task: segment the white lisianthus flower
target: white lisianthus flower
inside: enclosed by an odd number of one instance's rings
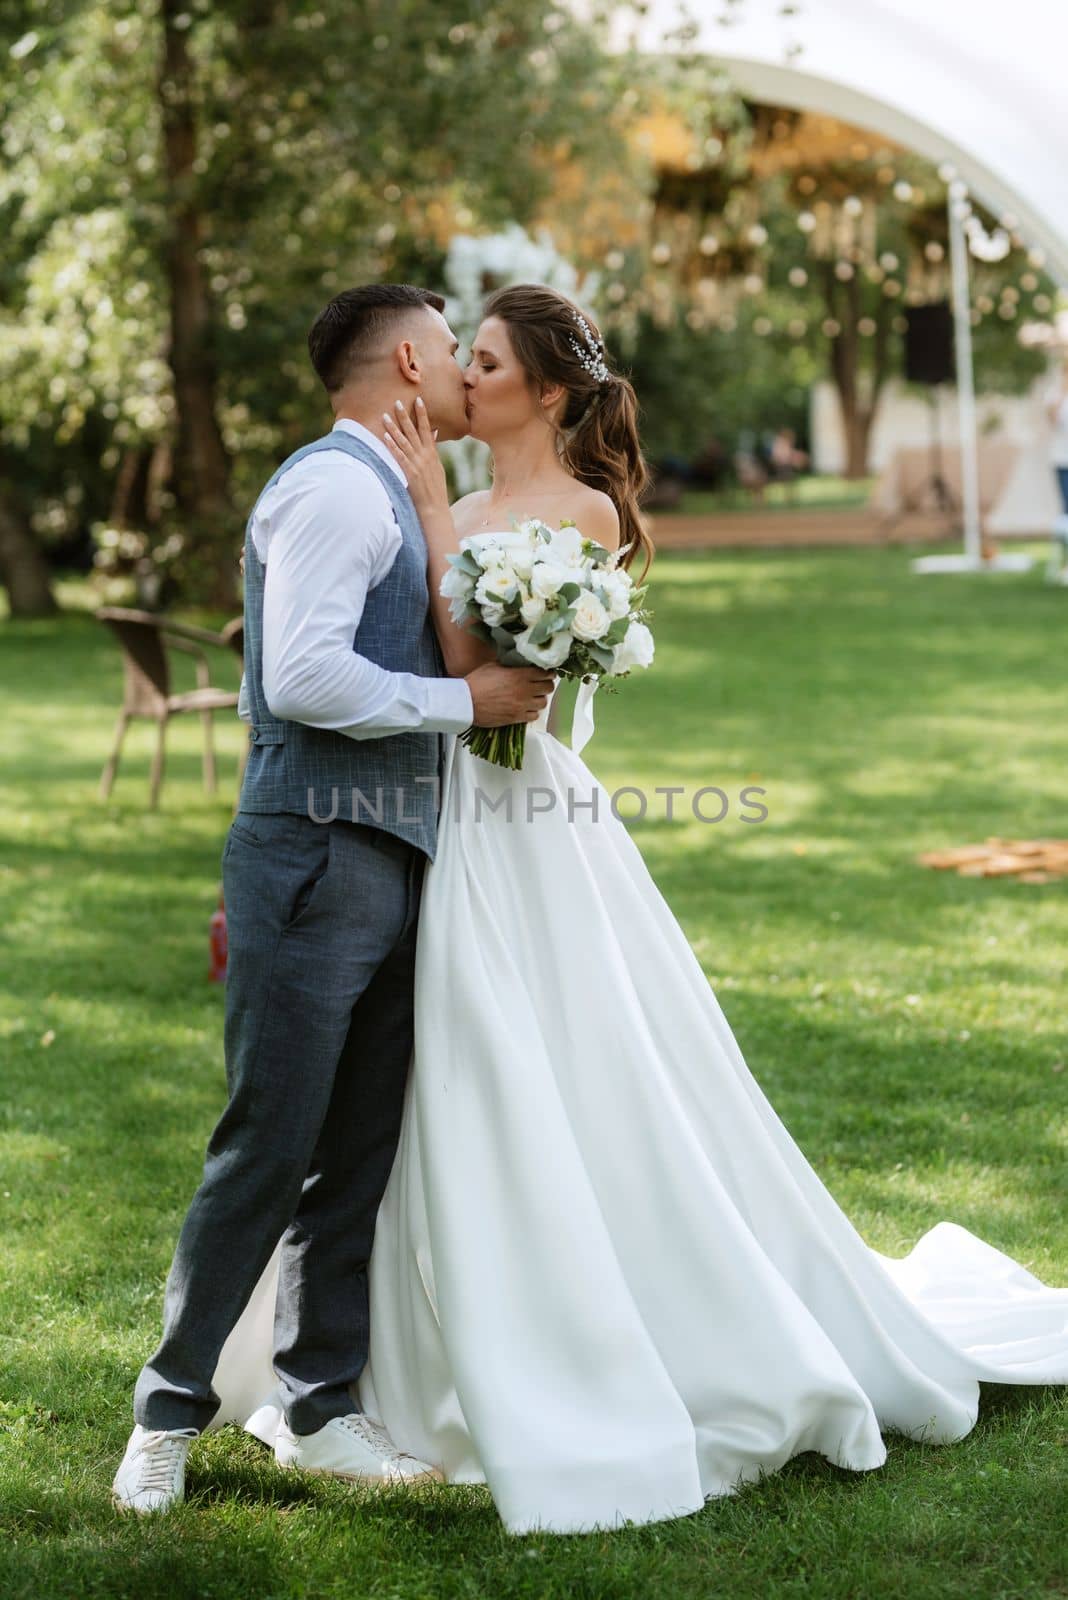
[[[530,628],[539,621],[545,612],[546,606],[545,600],[536,595],[523,599],[520,609],[521,616],[524,623]]]
[[[569,526],[552,532],[547,554],[549,559],[559,564],[572,567],[581,566],[584,561],[582,535],[577,527]]]
[[[652,662],[654,654],[654,640],[651,631],[644,623],[632,622],[623,639],[614,649],[612,666],[608,675],[619,675],[627,672],[636,667],[641,668],[648,667]]]
[[[454,566],[450,566],[442,577],[439,589],[441,595],[448,598],[459,598],[466,601],[474,591],[475,580]]]
[[[601,572],[596,580],[612,621],[627,616],[633,584],[628,574],[619,571]]]
[[[507,614],[506,607],[502,604],[494,602],[484,602],[481,607],[482,620],[490,627],[495,627],[502,624]]]
[[[580,595],[576,602],[571,623],[571,631],[576,639],[588,642],[596,640],[608,629],[610,619],[609,611],[596,595],[587,591]]]
[[[475,598],[480,604],[503,601],[516,587],[516,578],[510,567],[505,565],[484,572],[482,577],[478,580],[474,592]]]
[[[535,563],[532,571],[530,585],[533,594],[545,600],[555,597],[564,583],[573,580],[573,574],[568,568],[550,560],[543,560]]]
[[[561,629],[553,635],[543,644],[530,644],[531,627],[515,636],[515,647],[526,660],[537,666],[552,669],[559,667],[566,659],[573,647],[573,640],[567,629]]]

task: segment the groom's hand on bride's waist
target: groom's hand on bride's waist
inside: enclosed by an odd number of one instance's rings
[[[473,725],[486,727],[505,726],[517,723],[534,721],[544,708],[555,684],[555,675],[537,667],[511,667],[491,662],[482,665],[466,675],[474,710]]]

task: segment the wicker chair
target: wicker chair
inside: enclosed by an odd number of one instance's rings
[[[150,778],[150,808],[157,809],[164,770],[166,728],[171,717],[190,712],[200,714],[204,729],[203,776],[206,790],[213,794],[217,787],[213,740],[213,712],[237,709],[238,694],[212,686],[205,646],[234,649],[240,656],[243,633],[241,618],[229,623],[221,634],[146,612],[106,606],[96,612],[96,617],[113,631],[122,650],[125,675],[123,703],[119,715],[114,746],[101,776],[100,799],[106,799],[111,793],[127,728],[133,717],[149,718],[157,723],[158,737]],[[183,693],[172,693],[168,648],[196,656],[197,688]]]

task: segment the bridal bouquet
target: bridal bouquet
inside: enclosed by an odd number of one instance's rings
[[[629,546],[611,553],[595,541],[584,537],[572,521],[555,530],[533,517],[515,526],[512,531],[470,535],[462,539],[460,553],[448,557],[451,569],[441,580],[440,593],[449,598],[452,619],[497,648],[499,659],[507,665],[532,664],[587,683],[628,675],[632,668],[649,666],[653,660],[654,644],[642,604],[645,594],[617,564]],[[461,736],[474,754],[514,770],[522,767],[526,723],[496,728],[474,727]]]

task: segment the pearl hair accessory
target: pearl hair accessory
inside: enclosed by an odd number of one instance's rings
[[[569,341],[584,370],[599,383],[603,385],[610,381],[611,375],[604,359],[604,343],[594,336],[587,320],[576,310],[573,315],[583,335],[585,350],[574,336],[569,335]]]

